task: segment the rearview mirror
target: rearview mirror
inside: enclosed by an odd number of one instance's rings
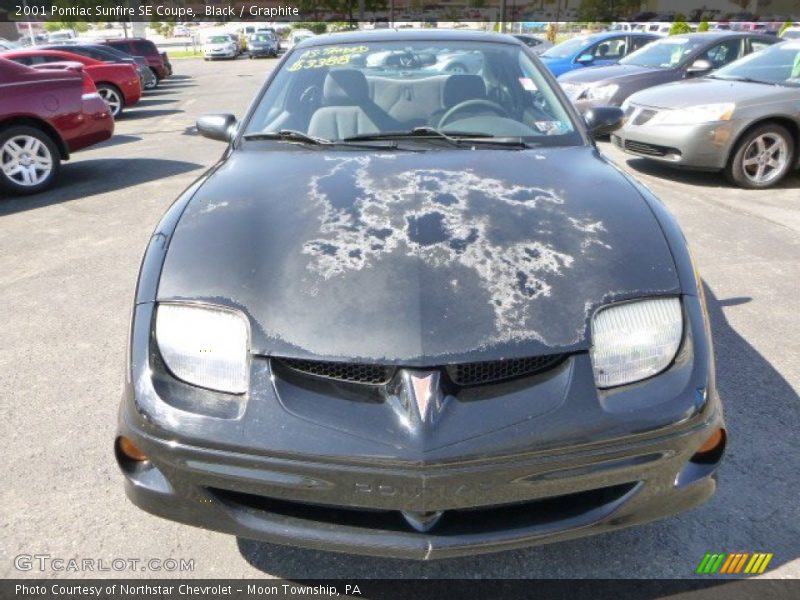
[[[707,73],[713,70],[713,65],[710,61],[703,59],[698,59],[688,67],[687,74],[695,75],[699,75]]]
[[[606,135],[620,128],[622,125],[624,117],[624,113],[621,108],[609,106],[601,106],[588,109],[584,114],[584,118],[589,133],[594,136]]]
[[[580,55],[576,60],[577,63],[584,64],[588,64],[593,62],[595,57],[591,54],[586,54]]]
[[[227,113],[220,113],[218,114],[209,114],[201,116],[196,123],[197,130],[203,136],[218,141],[229,142],[232,140],[235,129],[236,119],[234,115]]]

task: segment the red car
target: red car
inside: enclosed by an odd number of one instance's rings
[[[83,63],[85,71],[93,80],[101,97],[105,100],[111,110],[113,118],[118,118],[122,113],[124,107],[130,106],[139,101],[142,95],[142,88],[141,81],[135,66],[131,64],[121,63],[109,63],[65,51],[30,48],[26,49],[3,52],[0,56],[24,65],[31,66],[48,63],[69,61]]]
[[[101,43],[134,56],[141,56],[145,58],[147,63],[159,82],[172,74],[172,69],[168,59],[166,53],[160,53],[155,45],[152,41],[142,38],[110,38],[99,43]]]
[[[110,138],[114,130],[114,122],[108,107],[99,95],[93,82],[80,65],[52,65],[52,69],[34,69],[0,58],[0,196],[8,193],[27,194],[41,191],[51,186],[59,172],[61,160],[68,160],[71,153]]]

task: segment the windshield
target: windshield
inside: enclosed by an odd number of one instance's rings
[[[225,36],[211,36],[213,37],[209,37],[206,41],[207,43],[218,44],[228,43],[231,41],[229,37]]]
[[[565,41],[549,49],[540,56],[550,58],[568,58],[573,56],[589,44],[591,38],[585,37],[580,37]]]
[[[258,33],[250,36],[250,41],[258,43],[268,43],[272,42],[274,38],[273,38],[272,34],[268,33]]]
[[[267,134],[290,130],[325,140],[342,140],[358,136],[411,131],[420,128],[434,128],[449,134],[469,133],[486,137],[514,137],[552,145],[582,143],[582,138],[552,87],[524,48],[515,44],[488,42],[475,43],[395,42],[371,40],[362,44],[336,44],[299,49],[289,55],[262,97],[245,129],[245,134]]]
[[[715,72],[713,77],[724,79],[743,79],[790,86],[800,86],[800,42],[784,42],[750,55]]]
[[[669,68],[678,66],[704,44],[703,40],[695,38],[681,37],[668,37],[649,44],[632,53],[627,57],[620,60],[620,64],[660,68]]]

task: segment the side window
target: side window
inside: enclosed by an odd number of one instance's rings
[[[610,38],[599,43],[590,51],[596,60],[614,60],[619,59],[625,56],[627,46],[625,37],[618,38]]]
[[[750,52],[757,52],[766,48],[773,44],[762,40],[756,39],[750,39]]]
[[[37,57],[25,56],[21,57],[18,57],[14,59],[17,63],[25,65],[30,66],[34,64],[39,64],[38,62],[34,62],[35,58],[39,58]]]
[[[628,50],[628,54],[644,46],[653,41],[651,38],[643,36],[631,36],[630,46]]]
[[[715,70],[734,61],[741,55],[742,39],[735,39],[723,42],[713,47],[704,53],[703,58],[711,62]]]
[[[145,42],[133,42],[133,49],[135,54],[145,56],[157,53],[158,52],[154,52],[152,45]]]

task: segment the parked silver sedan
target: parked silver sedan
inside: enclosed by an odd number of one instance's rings
[[[634,94],[623,104],[626,120],[624,127],[612,136],[612,142],[628,153],[684,167],[724,171],[730,180],[741,187],[755,189],[767,188],[779,182],[789,171],[798,166],[798,144],[800,140],[800,42],[781,43],[737,61],[707,77],[654,87]]]

